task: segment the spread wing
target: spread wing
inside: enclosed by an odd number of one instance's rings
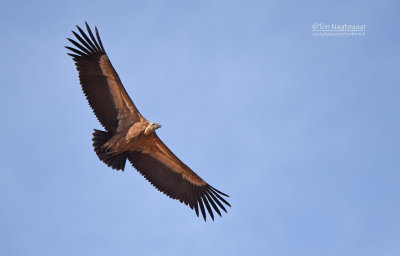
[[[130,151],[128,154],[128,159],[137,170],[152,184],[159,190],[172,198],[184,203],[196,211],[197,216],[199,216],[199,207],[205,221],[206,215],[205,208],[213,220],[214,218],[212,207],[221,217],[220,209],[227,211],[221,202],[229,206],[231,205],[221,196],[228,196],[209,185],[186,165],[176,157],[158,137],[154,132],[148,138],[143,148],[139,151]]]
[[[145,120],[135,106],[122,84],[118,75],[114,69],[104,49],[96,27],[95,29],[97,41],[87,23],[86,24],[88,35],[77,25],[80,34],[73,31],[73,33],[79,42],[68,38],[68,40],[77,48],[67,47],[72,53],[67,54],[72,56],[78,71],[81,85],[84,93],[90,105],[99,121],[107,131],[116,132],[136,122]]]

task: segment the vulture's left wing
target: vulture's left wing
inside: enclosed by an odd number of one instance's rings
[[[129,151],[128,158],[134,167],[152,184],[159,190],[172,198],[184,203],[196,211],[197,217],[199,214],[199,206],[204,219],[206,221],[206,216],[205,207],[213,220],[214,218],[212,208],[221,216],[220,208],[226,212],[225,208],[221,202],[229,206],[231,205],[221,196],[228,196],[209,185],[172,153],[166,145],[160,139],[155,133],[150,135],[146,142],[144,147],[139,151]]]
[[[86,24],[88,35],[79,27],[78,28],[80,35],[73,31],[73,33],[79,42],[68,38],[68,40],[77,48],[65,47],[74,53],[67,53],[73,57],[78,71],[82,88],[90,105],[99,121],[107,131],[116,132],[120,129],[126,128],[136,122],[145,120],[135,106],[122,84],[118,75],[114,69],[105,51],[96,27],[95,29],[97,40],[96,39],[87,23]]]

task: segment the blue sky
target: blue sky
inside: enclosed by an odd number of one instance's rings
[[[400,102],[399,2],[393,1],[329,1],[87,1],[3,1],[0,5],[1,34],[1,81],[0,107],[2,116],[0,158],[0,255],[308,255],[400,255],[400,173]],[[187,207],[157,191],[129,165],[124,173],[113,171],[98,160],[91,145],[91,130],[101,128],[82,94],[73,62],[63,48],[75,25],[82,25],[85,20],[99,28],[104,46],[125,87],[144,116],[163,125],[158,134],[176,154],[210,184],[229,194],[232,207],[223,217],[206,223]],[[366,24],[366,37],[312,37],[311,26],[315,23]]]

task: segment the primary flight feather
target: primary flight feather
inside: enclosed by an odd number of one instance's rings
[[[76,40],[67,38],[76,48],[65,46],[72,52],[67,54],[72,56],[78,71],[83,91],[95,115],[106,131],[94,130],[93,137],[94,150],[99,158],[106,164],[114,169],[124,171],[126,159],[152,184],[159,190],[172,198],[184,203],[194,210],[199,217],[199,210],[206,221],[206,209],[212,219],[214,219],[214,211],[221,216],[221,209],[226,212],[224,205],[231,206],[223,197],[227,195],[209,185],[178,158],[172,152],[159,138],[155,131],[162,126],[149,121],[141,115],[124,88],[105,51],[96,26],[95,36],[86,22],[87,34],[77,25],[79,34],[73,31]]]

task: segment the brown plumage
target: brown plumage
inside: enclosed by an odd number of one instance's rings
[[[226,212],[224,204],[230,206],[223,196],[228,196],[209,185],[172,153],[168,147],[161,141],[155,131],[162,125],[150,122],[141,115],[124,88],[105,51],[96,27],[94,35],[86,22],[87,35],[81,28],[77,26],[79,33],[73,32],[78,41],[67,38],[76,48],[66,47],[73,53],[68,53],[75,61],[83,91],[94,113],[106,131],[95,130],[93,134],[93,143],[94,149],[99,159],[114,169],[124,171],[126,159],[152,184],[159,190],[170,197],[186,204],[199,215],[199,208],[206,221],[206,209],[213,220],[214,218],[213,210],[221,216],[220,208]]]

